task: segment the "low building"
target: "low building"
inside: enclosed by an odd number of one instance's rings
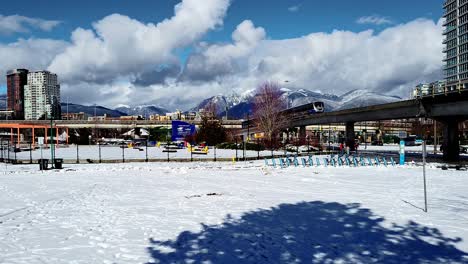
[[[62,120],[88,120],[88,116],[84,112],[81,112],[77,113],[62,113]]]

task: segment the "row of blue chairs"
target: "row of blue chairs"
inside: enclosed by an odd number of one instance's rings
[[[322,165],[326,167],[331,166],[335,167],[346,166],[352,167],[375,166],[379,166],[384,165],[385,167],[390,166],[397,166],[393,157],[388,158],[384,157],[380,157],[376,156],[372,158],[370,157],[357,156],[341,155],[331,155],[328,157],[323,157],[321,160],[319,157],[315,157],[315,164],[312,156],[304,157],[292,156],[294,157],[287,156],[284,158],[281,157],[277,158],[278,162],[273,158],[269,159],[265,158],[265,165],[267,166],[285,168],[292,166],[297,167],[301,165],[304,167],[322,166]]]

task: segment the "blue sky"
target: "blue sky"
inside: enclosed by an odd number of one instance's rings
[[[254,28],[262,28],[265,32],[262,42],[266,44],[269,40],[285,40],[298,38],[319,32],[330,34],[335,30],[345,30],[356,33],[370,29],[375,30],[373,34],[377,35],[384,30],[422,18],[432,21],[436,23],[442,15],[442,0],[394,0],[390,1],[358,0],[352,1],[346,0],[328,1],[284,0],[271,1],[263,0],[232,0],[225,13],[221,14],[222,25],[217,24],[216,29],[207,29],[198,37],[193,38],[190,43],[179,46],[170,52],[180,59],[182,67],[194,52],[199,51],[200,43],[205,42],[211,45],[218,43],[232,43],[231,36],[239,24],[246,20],[252,21]],[[52,26],[46,30],[32,24],[24,24],[25,30],[2,31],[2,21],[0,16],[0,45],[13,45],[21,39],[40,39],[57,41],[62,40],[67,43],[54,43],[56,49],[64,49],[68,46],[72,32],[79,28],[94,30],[93,24],[112,14],[117,13],[139,21],[144,24],[149,23],[157,23],[170,18],[174,15],[174,6],[180,2],[176,0],[139,0],[127,1],[105,0],[96,1],[86,0],[77,1],[45,0],[40,2],[31,0],[13,1],[1,6],[0,15],[6,17],[15,15],[47,21],[57,21],[57,25]],[[112,85],[123,83],[121,77],[112,80]],[[38,65],[47,66],[57,54],[50,54],[50,61]],[[4,82],[0,82],[0,92],[5,90]],[[64,78],[65,82],[72,83],[69,79]],[[0,61],[0,69],[4,70],[2,66]],[[357,23],[360,18],[362,23]]]
[[[361,25],[354,22],[360,17],[374,15],[386,17],[394,23],[403,23],[414,19],[423,17],[438,20],[442,14],[442,0],[394,0],[390,1],[358,0],[353,1],[345,0],[330,1],[284,0],[271,1],[265,0],[233,0],[225,18],[223,29],[208,33],[205,39],[212,41],[229,41],[231,33],[239,23],[246,19],[254,21],[256,25],[266,28],[271,38],[289,38],[308,34],[312,32],[330,31],[336,29],[342,29],[356,31],[368,29],[369,25]],[[37,17],[49,20],[59,20],[64,23],[51,32],[34,31],[30,34],[13,34],[9,36],[0,35],[0,41],[4,42],[14,40],[18,37],[26,37],[30,36],[69,39],[71,32],[78,27],[90,28],[93,22],[113,13],[123,14],[144,22],[158,22],[173,15],[174,6],[181,1],[175,0],[138,0],[128,1],[102,0],[98,1],[90,0],[71,1],[55,0],[43,0],[40,5],[34,0],[25,0],[21,1],[10,1],[7,5],[3,5],[0,14],[5,15],[12,15],[16,14],[29,17]],[[380,30],[389,24],[381,26],[372,26],[375,30]],[[293,13],[287,9],[295,6],[299,8]]]

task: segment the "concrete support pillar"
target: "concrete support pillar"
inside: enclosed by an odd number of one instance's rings
[[[17,127],[17,140],[16,144],[17,142],[17,147],[19,147],[20,141],[20,129],[21,128]]]
[[[35,129],[33,125],[32,130],[32,147],[35,148]]]
[[[303,144],[305,142],[306,136],[306,126],[301,126],[299,129],[299,141]]]
[[[59,138],[58,140],[59,130],[57,126],[56,128],[56,144],[58,147],[59,143]]]
[[[346,146],[348,146],[350,150],[351,151],[355,151],[355,137],[354,122],[346,122]]]
[[[66,144],[68,147],[69,141],[69,129],[67,126],[66,131]]]
[[[45,134],[45,144],[48,144],[48,138],[47,129],[48,131],[47,127],[44,128]]]
[[[460,156],[459,151],[459,137],[458,120],[454,119],[448,119],[443,122],[445,126],[444,129],[444,140],[442,145],[443,151],[443,160],[450,162],[459,161]]]

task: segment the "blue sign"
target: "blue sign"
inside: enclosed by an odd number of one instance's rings
[[[172,141],[184,141],[187,136],[191,136],[195,134],[195,125],[187,123],[188,122],[178,121],[172,121],[172,138],[171,136]]]
[[[400,163],[398,164],[403,165],[405,164],[405,142],[406,141],[402,140],[400,142]]]

